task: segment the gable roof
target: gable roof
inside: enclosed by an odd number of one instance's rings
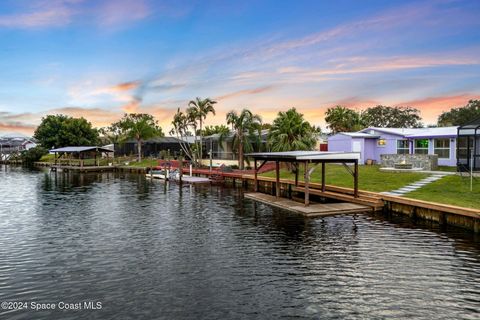
[[[340,134],[352,137],[353,138],[378,138],[381,136],[373,134],[369,133],[357,132],[342,132],[338,134]]]
[[[458,127],[453,126],[451,127],[445,127],[423,128],[384,128],[372,127],[361,130],[360,132],[365,133],[369,133],[371,130],[405,137],[409,138],[426,137],[446,136],[448,137],[453,136],[457,136],[457,131]]]

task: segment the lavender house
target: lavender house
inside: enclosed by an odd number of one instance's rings
[[[456,166],[456,153],[457,127],[423,128],[377,128],[371,127],[358,132],[348,133],[338,133],[328,138],[328,151],[360,152],[361,156],[361,163],[365,163],[369,159],[381,162],[381,155],[438,155],[438,165],[447,166]]]

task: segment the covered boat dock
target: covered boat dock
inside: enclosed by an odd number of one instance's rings
[[[71,146],[48,150],[55,155],[54,160],[54,164],[51,166],[52,170],[62,169],[63,170],[97,171],[108,170],[113,170],[114,166],[100,166],[100,160],[103,153],[108,160],[113,150],[104,147],[94,146]]]
[[[359,153],[350,153],[307,151],[290,151],[286,152],[270,152],[250,153],[245,155],[254,158],[254,184],[255,192],[258,192],[258,171],[269,161],[275,161],[276,198],[280,197],[280,162],[285,162],[290,163],[294,166],[295,178],[295,187],[299,190],[299,183],[298,178],[300,165],[304,166],[304,184],[303,188],[304,194],[304,202],[305,206],[309,205],[310,201],[309,197],[310,193],[310,180],[311,175],[316,168],[318,164],[321,164],[321,192],[326,193],[325,175],[326,163],[338,163],[344,165],[347,171],[352,175],[354,184],[354,198],[359,198],[358,185],[358,164],[360,156]],[[349,164],[353,165],[353,170],[347,165]],[[260,165],[258,167],[258,161],[261,161]]]

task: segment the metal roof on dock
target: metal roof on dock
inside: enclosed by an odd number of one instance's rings
[[[297,161],[307,161],[311,160],[313,161],[332,160],[336,161],[353,160],[360,160],[360,153],[352,152],[332,152],[310,151],[288,151],[286,152],[267,152],[249,153],[244,156],[252,157],[257,159],[270,160]]]

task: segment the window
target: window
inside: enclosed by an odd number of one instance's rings
[[[409,144],[408,140],[397,140],[397,154],[409,154]]]
[[[434,142],[434,154],[437,154],[439,158],[444,159],[449,159],[450,157],[450,139],[435,139]]]
[[[377,146],[381,147],[385,147],[386,145],[386,140],[384,139],[378,139],[377,142]]]
[[[417,154],[428,154],[429,140],[427,139],[416,139],[415,142],[414,149],[414,153]]]

